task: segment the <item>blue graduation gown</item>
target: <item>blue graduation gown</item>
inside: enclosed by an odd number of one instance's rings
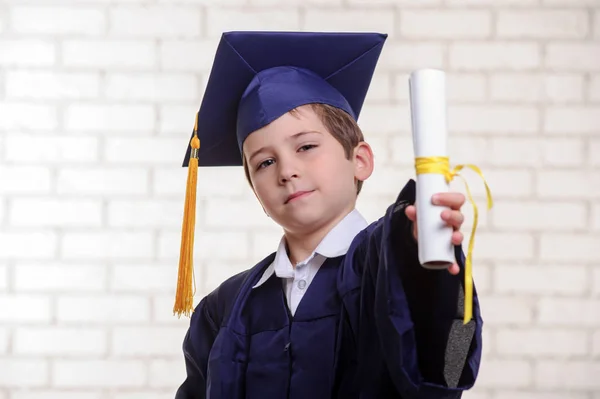
[[[477,295],[474,291],[474,319],[466,326],[462,325],[462,275],[453,276],[445,271],[433,271],[422,268],[418,261],[417,247],[412,237],[411,226],[404,213],[404,207],[415,200],[415,183],[411,180],[401,192],[395,204],[389,207],[384,217],[368,226],[353,241],[346,255],[326,260],[301,301],[294,317],[289,313],[280,280],[274,275],[262,286],[252,289],[274,258],[272,253],[251,269],[232,277],[203,299],[196,308],[183,344],[187,378],[177,391],[176,399],[208,398],[216,399],[253,398],[366,398],[441,399],[460,398],[462,391],[473,386],[479,369],[482,343],[482,322]],[[458,246],[455,253],[463,270],[464,256]]]

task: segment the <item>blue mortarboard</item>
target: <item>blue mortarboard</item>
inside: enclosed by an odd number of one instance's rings
[[[198,155],[200,166],[242,166],[241,146],[250,133],[268,124],[287,112],[299,106],[310,103],[324,103],[342,109],[356,119],[359,115],[387,34],[374,33],[258,32],[229,32],[223,34],[217,49],[213,66],[196,121],[197,135],[201,143]],[[188,165],[192,147],[188,146],[183,167]]]
[[[375,33],[253,32],[230,32],[222,35],[201,106],[197,115],[193,133],[185,157],[183,167],[189,165],[176,296],[173,311],[177,315],[193,313],[193,257],[197,175],[198,166],[242,166],[241,146],[249,134],[265,126],[294,108],[311,103],[323,103],[342,109],[356,120],[359,115],[379,57],[387,35]]]

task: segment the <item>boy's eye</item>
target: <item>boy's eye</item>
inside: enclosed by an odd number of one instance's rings
[[[275,161],[272,159],[268,159],[262,162],[258,165],[258,169],[261,169],[266,168],[266,167],[271,165]]]
[[[300,147],[298,151],[306,151],[311,149],[317,146],[313,144],[308,144],[306,145],[302,145],[304,146]]]

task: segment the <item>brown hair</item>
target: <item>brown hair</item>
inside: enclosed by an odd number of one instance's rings
[[[364,141],[364,136],[360,128],[354,119],[346,112],[338,108],[325,104],[317,103],[309,104],[330,134],[342,145],[345,153],[346,159],[350,160],[353,154],[354,148],[362,141]],[[252,187],[249,171],[245,156],[243,156],[243,165],[246,178],[251,187]],[[363,181],[357,181],[357,196],[362,189]],[[294,109],[289,112],[293,115],[297,114],[297,109]]]

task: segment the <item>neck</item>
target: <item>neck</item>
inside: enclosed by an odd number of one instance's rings
[[[293,266],[307,258],[313,253],[319,244],[332,229],[354,209],[354,205],[337,216],[337,217],[320,226],[315,229],[308,231],[293,232],[286,230],[284,235],[285,235],[289,259]]]

